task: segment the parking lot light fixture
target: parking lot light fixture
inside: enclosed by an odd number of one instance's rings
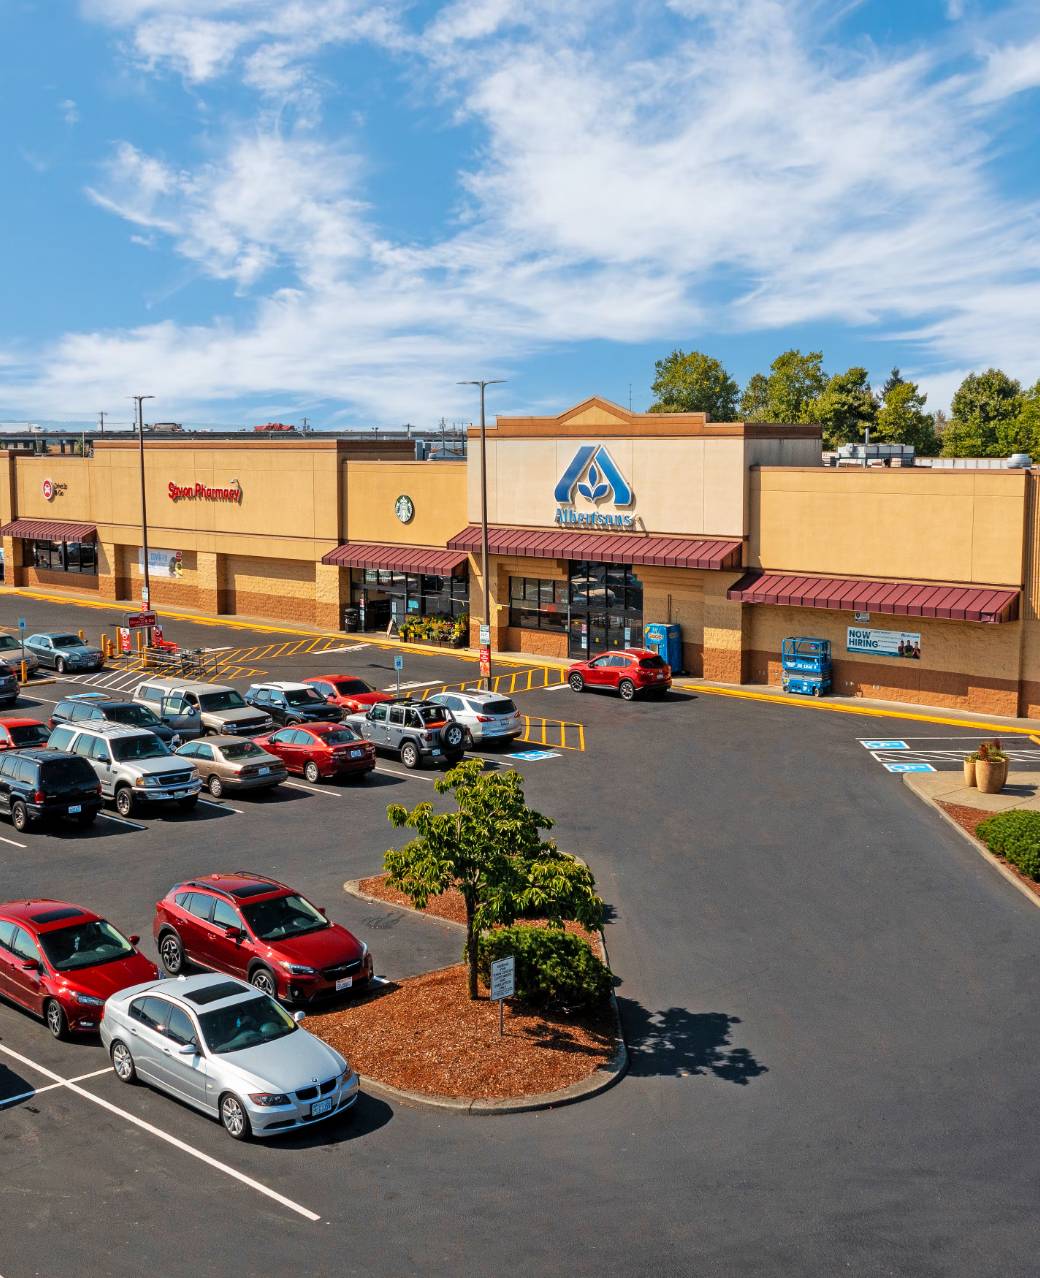
[[[456,384],[478,386],[480,390],[480,480],[481,502],[481,564],[484,624],[487,628],[489,658],[486,675],[482,675],[480,682],[482,687],[491,690],[490,641],[491,614],[490,609],[490,589],[488,575],[488,532],[487,509],[485,387],[494,384],[503,384],[507,379],[478,379],[462,381]]]
[[[143,590],[142,603],[147,607],[151,607],[150,589],[146,494],[143,429],[143,400],[154,399],[155,395],[135,395],[130,397],[135,401],[139,446],[140,491],[143,562]]]

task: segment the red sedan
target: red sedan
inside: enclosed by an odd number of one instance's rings
[[[156,965],[137,951],[138,936],[125,937],[103,918],[76,905],[49,899],[31,899],[0,903],[0,995],[43,1018],[55,1038],[64,1039],[71,1032],[97,1032],[105,1000],[122,989],[157,978]]]
[[[633,648],[619,651],[608,651],[586,661],[576,663],[568,669],[568,682],[574,691],[581,692],[587,687],[604,687],[616,690],[623,699],[631,700],[638,694],[664,694],[671,686],[671,668],[658,654],[650,650]]]
[[[392,700],[392,694],[377,690],[360,678],[343,674],[332,674],[307,677],[302,681],[314,686],[332,704],[340,706],[352,713],[358,713],[377,703]]]
[[[348,775],[364,776],[375,768],[376,762],[374,747],[346,725],[324,722],[287,726],[255,739],[255,745],[281,759],[290,773],[301,774],[310,782]]]
[[[306,1002],[369,984],[374,970],[368,946],[343,927],[328,920],[324,911],[281,882],[245,872],[215,873],[175,885],[157,905],[152,929],[163,966],[171,977],[180,975],[190,963],[245,979],[266,994],[291,1002]]]
[[[28,718],[10,718],[0,721],[0,750],[19,749],[46,746],[51,731],[47,724]]]

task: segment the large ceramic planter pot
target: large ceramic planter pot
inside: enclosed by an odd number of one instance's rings
[[[977,786],[976,775],[976,760],[971,758],[965,758],[963,761],[964,782],[966,786],[973,787]]]
[[[992,794],[999,793],[1007,782],[1008,766],[1008,761],[991,761],[979,759],[975,764],[976,786],[981,793]]]

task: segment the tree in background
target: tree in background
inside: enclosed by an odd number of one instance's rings
[[[891,377],[886,384],[882,406],[878,409],[875,427],[877,439],[882,442],[912,445],[919,456],[930,456],[935,454],[938,446],[933,415],[923,411],[927,396],[920,391],[916,383],[900,378],[894,382]]]
[[[905,379],[901,376],[901,370],[897,367],[893,367],[882,388],[881,395],[882,400],[886,399],[892,390],[897,386],[904,383]]]
[[[769,421],[769,385],[767,375],[756,372],[748,381],[741,395],[739,403],[739,415],[743,421]]]
[[[866,428],[873,426],[877,415],[877,405],[865,368],[853,367],[844,372],[831,376],[820,393],[803,410],[804,417],[822,425],[825,447],[834,448],[845,443],[863,441]]]
[[[822,367],[822,352],[810,352],[804,355],[795,348],[783,353],[772,362],[768,379],[768,421],[791,424],[813,420],[809,407],[823,392],[827,384],[827,376]]]
[[[970,373],[960,385],[951,402],[952,417],[943,437],[943,454],[949,456],[1005,456],[1019,449],[1017,443],[1017,424],[1023,401],[1020,383],[998,369],[991,368],[980,374]]]
[[[1036,461],[1040,459],[1040,379],[1035,384],[1024,391],[1021,397],[1021,405],[1016,424],[1016,437],[1018,441],[1018,448],[1011,451],[1025,451]]]
[[[719,360],[698,351],[684,352],[676,348],[669,356],[655,363],[656,376],[651,388],[655,399],[648,411],[655,413],[688,412],[703,412],[713,421],[734,421],[739,388]]]
[[[469,999],[478,998],[478,943],[481,932],[497,924],[511,924],[521,917],[540,916],[557,928],[565,920],[575,920],[592,929],[601,925],[604,906],[589,868],[541,836],[554,823],[526,806],[520,771],[485,772],[483,760],[471,759],[459,764],[434,783],[439,794],[453,794],[456,809],[437,813],[427,801],[409,811],[401,804],[390,804],[386,812],[393,827],[411,827],[417,835],[401,848],[386,851],[384,862],[388,884],[407,895],[417,909],[424,909],[430,897],[454,888],[462,894],[466,912],[466,959],[469,966]]]

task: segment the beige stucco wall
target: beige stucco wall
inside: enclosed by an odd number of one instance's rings
[[[341,490],[343,512],[341,521],[348,541],[375,542],[410,545],[444,546],[449,538],[460,532],[466,524],[466,462],[399,461],[351,461],[343,463],[344,480]],[[402,495],[410,496],[416,513],[408,524],[401,523],[395,512],[396,499]]]
[[[780,467],[753,470],[750,477],[750,535],[747,552],[749,565],[778,571],[1017,586],[1022,584],[1026,502],[1026,475],[1020,471],[932,471],[928,469],[805,469]]]

